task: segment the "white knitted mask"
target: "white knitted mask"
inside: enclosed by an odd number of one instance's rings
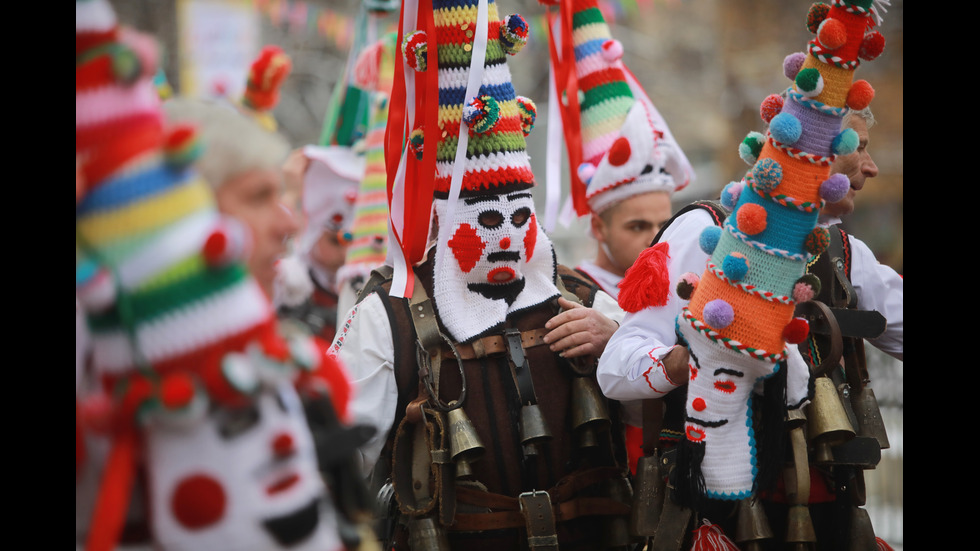
[[[555,265],[552,245],[537,223],[532,195],[528,190],[499,195],[490,194],[460,199],[456,205],[453,228],[442,258],[445,265],[434,265],[434,300],[442,322],[456,341],[465,342],[486,334],[503,323],[508,315],[540,304],[560,294],[554,283]],[[435,200],[435,209],[440,223],[447,218],[447,200]]]

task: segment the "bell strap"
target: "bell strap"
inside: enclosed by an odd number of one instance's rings
[[[478,339],[470,343],[456,345],[456,350],[460,359],[467,360],[486,357],[497,354],[502,354],[508,352],[508,342],[502,335],[493,335]],[[525,349],[545,344],[543,337],[550,331],[544,328],[540,328],[521,332],[521,345]],[[452,359],[456,357],[451,349],[443,348],[442,355],[444,359]]]

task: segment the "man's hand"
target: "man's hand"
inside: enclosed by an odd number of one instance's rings
[[[560,297],[557,302],[564,311],[560,313],[548,321],[545,326],[550,331],[543,339],[545,343],[549,344],[552,351],[558,352],[564,357],[569,358],[588,355],[600,356],[607,342],[618,327],[618,323],[607,317],[596,310]]]
[[[687,384],[690,375],[689,360],[689,354],[688,350],[685,346],[679,345],[672,348],[661,360],[664,366],[665,373],[668,379],[674,383],[680,385]]]

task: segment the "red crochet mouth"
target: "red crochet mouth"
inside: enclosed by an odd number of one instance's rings
[[[285,491],[295,485],[299,480],[299,475],[295,473],[291,473],[268,486],[266,490],[268,495],[274,495]]]
[[[491,270],[490,271],[487,276],[487,281],[491,283],[505,283],[511,281],[516,277],[516,273],[514,269],[509,267],[499,267]]]

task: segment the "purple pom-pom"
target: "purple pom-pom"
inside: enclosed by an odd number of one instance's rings
[[[826,201],[830,203],[835,203],[843,199],[847,194],[850,188],[850,182],[848,177],[843,174],[837,173],[832,175],[820,185],[820,196]]]
[[[732,306],[722,299],[715,299],[705,304],[703,311],[704,322],[714,329],[722,329],[730,325],[734,320],[734,312]]]
[[[783,65],[784,75],[791,80],[795,80],[796,76],[802,67],[806,57],[804,53],[800,52],[797,52],[790,54],[784,58]]]

